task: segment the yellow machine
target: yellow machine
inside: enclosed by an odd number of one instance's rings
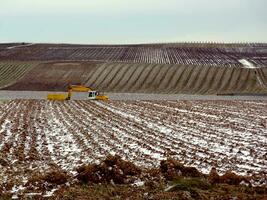
[[[61,100],[62,101],[67,99],[68,97],[68,95],[66,94],[48,94],[47,97],[48,100]]]
[[[92,100],[108,100],[108,96],[98,93],[100,92],[95,91],[88,87],[86,87],[82,85],[70,85],[68,88],[68,94],[48,94],[47,97],[48,100],[70,100],[72,96],[72,92],[87,92],[88,94],[87,99]]]

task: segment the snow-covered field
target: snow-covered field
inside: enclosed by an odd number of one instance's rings
[[[118,154],[123,158],[143,167],[151,167],[158,166],[160,161],[169,156],[176,158],[186,165],[193,166],[207,174],[214,165],[220,174],[229,169],[243,175],[251,175],[255,177],[254,184],[267,183],[267,101],[111,101],[107,102],[93,101],[70,101],[60,102],[40,100],[14,100],[0,104],[0,190],[11,190],[15,195],[30,187],[28,181],[33,176],[54,169],[66,170],[71,177],[76,174],[75,169],[84,163],[97,162],[109,154]],[[52,191],[47,191],[42,195],[49,195]]]

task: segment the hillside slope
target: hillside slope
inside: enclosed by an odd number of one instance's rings
[[[27,62],[16,62],[11,61],[7,62],[0,62],[0,88],[8,87],[10,85],[17,82],[18,81],[33,68],[36,64],[37,63]]]
[[[219,66],[203,66],[181,65],[151,64],[117,63],[60,62],[52,62],[40,64],[35,67],[26,75],[20,80],[14,84],[4,88],[7,90],[23,90],[66,91],[68,84],[83,84],[101,91],[112,92],[127,92],[150,93],[166,93],[203,94],[218,94],[241,93],[267,93],[266,83],[267,81],[267,68],[247,68]]]
[[[82,45],[60,44],[28,44],[0,44],[0,59],[5,67],[0,67],[1,78],[5,81],[0,82],[0,89],[13,90],[31,90],[66,91],[68,84],[83,84],[102,91],[111,92],[165,93],[204,94],[250,93],[257,94],[267,93],[267,44],[262,43],[234,44],[192,43],[154,44],[126,45]],[[29,67],[24,64],[29,62],[35,62],[40,63],[35,67]],[[6,65],[7,61],[15,64],[13,65]]]

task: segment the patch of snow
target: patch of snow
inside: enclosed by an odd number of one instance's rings
[[[35,44],[31,43],[29,44],[25,45],[27,44],[23,45],[11,46],[6,48],[6,49],[10,49],[8,50],[21,47],[26,47],[34,45]]]
[[[45,195],[42,196],[44,197],[49,197],[53,196],[54,192],[58,190],[59,189],[52,189],[51,191],[47,191]]]
[[[12,123],[10,120],[6,119],[2,125],[1,126],[0,134],[1,134],[5,133],[3,132],[6,131],[6,134],[3,140],[3,141],[8,141],[12,135],[11,129]],[[0,145],[0,150],[4,144],[4,142],[1,144]]]
[[[245,59],[239,59],[241,60],[237,60],[246,68],[251,68],[249,69],[257,68],[254,64]]]
[[[167,192],[174,188],[176,185],[172,185],[170,186],[169,186],[163,191]]]
[[[26,193],[25,196],[30,196],[28,197],[33,196],[38,196],[43,194],[41,193]]]
[[[13,196],[12,194],[12,199],[19,199],[19,198],[15,193]]]
[[[16,193],[21,190],[22,190],[26,189],[24,187],[20,185],[18,186],[14,185],[12,188],[11,193]]]
[[[135,186],[140,187],[144,186],[145,182],[140,180],[140,179],[137,180],[131,185]]]

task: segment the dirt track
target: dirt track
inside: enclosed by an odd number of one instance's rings
[[[227,96],[205,95],[198,95],[176,94],[154,94],[134,93],[106,93],[112,101],[113,100],[125,100],[129,101],[136,100],[267,100],[267,95],[245,95]],[[49,91],[12,91],[0,90],[0,100],[26,99],[46,99],[48,93],[52,93]],[[79,94],[75,94],[73,99],[78,100],[85,100],[84,96],[80,96]],[[61,92],[55,92],[58,93],[63,93]]]

